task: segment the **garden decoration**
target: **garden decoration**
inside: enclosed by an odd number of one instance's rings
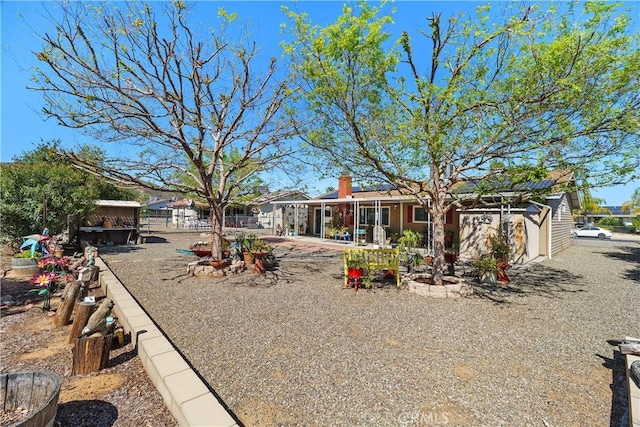
[[[113,336],[114,319],[110,316],[114,303],[109,299],[103,299],[98,305],[97,309],[88,318],[86,325],[81,331],[81,335],[76,338],[75,334],[69,338],[75,339],[75,343],[72,352],[73,363],[72,368],[72,375],[82,374],[86,374],[104,369],[107,365],[109,358],[109,352],[112,346]],[[93,303],[88,306],[86,305],[82,308],[87,308],[87,314],[91,310]],[[76,324],[75,318],[72,333],[81,323]],[[83,302],[80,306],[87,303]],[[77,312],[80,313],[80,307]]]
[[[34,257],[36,252],[39,252],[45,254],[50,254],[50,248],[48,247],[48,243],[50,240],[49,232],[46,227],[41,234],[34,234],[21,237],[22,241],[20,248],[21,252],[22,251],[28,248],[30,252],[32,257]]]
[[[399,249],[357,249],[345,248],[343,256],[344,261],[345,281],[345,287],[349,287],[351,283],[358,287],[362,284],[369,289],[372,277],[371,272],[377,270],[385,272],[391,270],[396,271],[396,285],[400,287],[400,276],[399,272],[400,254]],[[357,269],[363,269],[361,277]],[[353,268],[351,276],[349,272]]]
[[[50,256],[39,260],[38,266],[42,273],[37,274],[31,279],[30,283],[35,284],[36,288],[28,292],[36,292],[43,297],[43,310],[50,311],[50,301],[51,295],[59,289],[61,285],[65,285],[69,282],[72,275],[68,274],[69,260],[67,257],[59,258]]]

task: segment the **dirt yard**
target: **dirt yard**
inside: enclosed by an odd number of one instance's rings
[[[42,311],[42,300],[30,300],[35,294],[26,292],[34,286],[29,283],[29,278],[13,277],[7,270],[10,266],[10,252],[5,248],[2,253],[2,266],[3,274],[1,280],[3,302],[11,300],[12,304],[3,304],[0,320],[0,371],[4,373],[31,370],[44,370],[57,373],[63,380],[55,426],[119,426],[123,427],[154,426],[176,426],[177,423],[166,407],[160,395],[150,381],[131,344],[112,350],[107,368],[97,373],[72,376],[72,345],[67,344],[71,325],[57,328],[53,323],[53,312]],[[53,310],[57,307],[60,298],[53,297],[51,303]],[[100,290],[94,289],[90,293],[100,298]]]

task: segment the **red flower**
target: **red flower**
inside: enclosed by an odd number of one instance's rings
[[[53,272],[47,272],[49,273],[37,274],[31,279],[31,283],[36,285],[38,287],[49,287],[53,286],[55,287],[60,279],[60,274]]]

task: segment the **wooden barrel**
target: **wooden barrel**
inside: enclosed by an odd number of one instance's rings
[[[13,423],[10,427],[52,427],[55,420],[61,384],[61,379],[56,373],[45,371],[26,371],[22,372],[6,373],[0,374],[0,402],[4,411],[9,411],[18,407],[28,410],[27,414]]]
[[[30,277],[40,272],[38,265],[38,259],[34,258],[11,258],[12,272],[11,272],[13,276],[24,277]]]

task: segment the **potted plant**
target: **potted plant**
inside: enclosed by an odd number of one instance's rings
[[[420,233],[410,230],[404,230],[402,236],[398,238],[398,243],[403,246],[408,250],[416,248],[418,246],[422,236]]]
[[[346,260],[347,270],[347,274],[348,278],[360,279],[364,277],[364,273],[367,266],[364,257],[358,254],[353,254],[348,258]]]
[[[499,262],[491,255],[486,254],[476,258],[472,262],[473,267],[474,267],[478,273],[481,283],[497,283],[497,274],[499,267]]]
[[[29,250],[16,253],[11,259],[12,273],[17,276],[25,276],[29,277],[39,272],[38,264],[38,260],[42,257],[42,253],[38,251],[32,252]]]
[[[508,262],[510,254],[510,248],[508,242],[506,233],[500,228],[499,228],[496,233],[489,236],[489,245],[491,249],[491,253],[494,258],[499,262]]]
[[[241,233],[236,236],[235,241],[237,246],[242,253],[245,264],[250,265],[254,264],[254,260],[251,254],[252,249],[255,241],[257,240],[257,235],[253,234],[246,235],[245,233]]]
[[[356,291],[363,285],[368,289],[371,285],[372,279],[371,272],[368,270],[366,261],[363,255],[356,253],[345,259],[347,270],[347,286],[349,287],[353,286]]]
[[[262,239],[256,239],[253,243],[250,251],[250,255],[252,258],[255,265],[254,272],[262,274],[266,271],[264,263],[264,259],[272,253],[272,248]]]

